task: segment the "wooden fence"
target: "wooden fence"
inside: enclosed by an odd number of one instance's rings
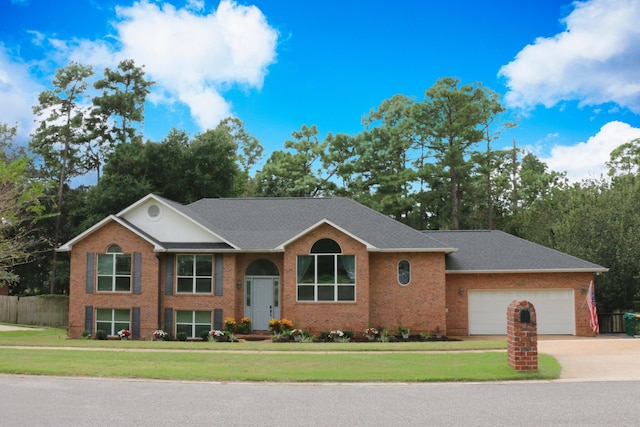
[[[617,334],[626,332],[626,327],[624,319],[624,313],[598,313],[598,321],[601,334]]]
[[[43,295],[39,296],[20,297],[16,296],[0,296],[0,322],[16,324],[45,326],[56,327],[64,327],[68,326],[69,302],[68,296],[58,295]]]

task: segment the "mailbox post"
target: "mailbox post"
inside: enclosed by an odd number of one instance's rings
[[[516,300],[509,305],[507,311],[507,330],[508,352],[508,364],[517,371],[534,371],[538,370],[537,334],[537,321],[535,309],[532,303],[524,300]]]

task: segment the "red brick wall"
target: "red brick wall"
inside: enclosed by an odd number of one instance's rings
[[[149,337],[158,324],[158,274],[159,262],[153,250],[153,246],[115,221],[107,224],[73,246],[70,259],[69,327],[68,333],[71,338],[79,338],[85,327],[85,306],[93,306],[94,310],[98,308],[114,308],[131,309],[131,307],[141,307],[141,336]],[[93,286],[93,293],[87,294],[86,289],[86,274],[87,252],[94,252],[96,256],[93,263],[97,263],[97,254],[105,253],[108,247],[113,244],[119,245],[124,253],[131,254],[138,252],[142,254],[141,284],[141,295],[133,295],[133,285],[130,293],[119,293],[96,292],[95,276]],[[93,319],[95,325],[95,312]]]
[[[513,289],[552,289],[557,288],[574,289],[575,301],[576,336],[595,336],[589,326],[589,312],[587,307],[582,305],[587,295],[581,292],[581,287],[588,286],[593,277],[592,273],[515,273],[513,274],[447,274],[446,303],[448,311],[447,320],[447,330],[449,336],[465,336],[469,335],[468,318],[468,291],[476,289],[490,290]],[[461,296],[458,291],[461,288],[465,290]]]
[[[223,322],[226,317],[231,317],[236,318],[236,301],[240,292],[236,287],[237,279],[235,265],[236,254],[225,254],[223,258],[223,284],[222,295],[218,296],[214,295],[213,289],[216,285],[212,283],[212,294],[177,294],[175,291],[175,274],[174,274],[173,295],[165,295],[166,274],[162,275],[160,290],[161,292],[161,312],[163,317],[161,325],[165,324],[164,313],[164,308],[172,308],[174,317],[171,323],[174,329],[173,331],[165,331],[175,333],[175,312],[184,310],[189,311],[210,311],[212,318],[212,328],[213,326],[213,315],[215,309],[222,309],[223,313]],[[214,257],[213,266],[215,271],[215,259]],[[176,270],[174,266],[174,273]]]
[[[286,246],[284,257],[284,267],[281,273],[282,293],[281,317],[294,321],[295,326],[314,333],[336,329],[362,331],[368,326],[370,297],[369,292],[369,254],[364,245],[329,225],[324,224]],[[310,253],[311,248],[316,241],[325,238],[332,239],[340,245],[343,254],[356,256],[356,302],[296,302],[296,281],[297,255]]]
[[[412,334],[426,332],[431,333],[440,332],[446,335],[445,288],[444,261],[444,253],[372,253],[370,257],[371,273],[371,311],[370,326],[378,328],[388,328],[391,333],[395,333],[400,325],[409,328]],[[408,285],[403,286],[398,283],[398,263],[402,260],[409,260],[411,271],[411,279]]]

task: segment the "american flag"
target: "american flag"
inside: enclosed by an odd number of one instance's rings
[[[587,305],[589,309],[590,315],[590,326],[593,331],[597,334],[599,334],[599,326],[596,307],[595,296],[593,286],[593,282],[590,282],[590,284],[587,295],[586,300]]]

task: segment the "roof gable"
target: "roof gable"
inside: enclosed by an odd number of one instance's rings
[[[223,244],[233,247],[229,242],[217,235],[200,222],[201,218],[186,207],[180,204],[158,196],[150,194],[117,214],[117,216],[126,220],[144,232],[161,242],[167,242]]]
[[[416,230],[347,198],[241,198],[237,199],[203,199],[187,206],[191,211],[196,213],[210,230],[243,250],[252,251],[283,250],[284,244],[316,227],[320,223],[325,222],[366,244],[369,250],[424,251],[450,252],[454,249]]]
[[[111,222],[115,222],[128,229],[154,246],[154,250],[159,251],[163,250],[162,244],[149,235],[143,232],[125,220],[113,215],[110,215],[83,232],[58,248],[57,250],[61,252],[66,252],[72,250],[73,245],[87,237]]]

